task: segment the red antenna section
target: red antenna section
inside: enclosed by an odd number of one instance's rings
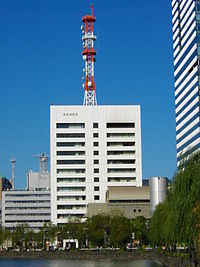
[[[94,72],[94,62],[96,61],[95,54],[96,56],[96,52],[94,49],[94,41],[96,40],[96,36],[94,36],[93,29],[93,24],[96,20],[96,19],[93,15],[93,5],[91,5],[91,15],[87,15],[81,18],[83,23],[81,26],[82,34],[82,38],[83,44],[82,42],[83,47],[82,56],[83,54],[83,59],[85,62],[85,66],[83,70],[84,74],[83,80],[84,80],[83,86],[85,90],[84,103],[84,105],[97,105],[97,103],[95,93]]]

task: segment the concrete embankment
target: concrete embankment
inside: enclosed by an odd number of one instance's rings
[[[28,259],[26,258],[33,259],[39,258],[50,259],[62,259],[95,260],[105,259],[120,260],[145,260],[143,259],[152,260],[156,260],[168,267],[200,267],[200,263],[196,264],[192,261],[186,258],[182,258],[177,256],[171,256],[163,254],[159,254],[154,252],[146,252],[134,251],[130,252],[112,251],[69,251],[71,252],[65,251],[57,251],[53,252],[45,251],[35,251],[27,252],[23,251],[17,252],[12,251],[6,252],[0,252],[0,258],[19,258]]]

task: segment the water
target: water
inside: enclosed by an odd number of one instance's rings
[[[44,259],[40,260],[40,259],[29,260],[23,259],[0,259],[0,266],[3,267],[56,267],[163,267],[163,265],[157,262],[148,260],[128,261],[124,261],[102,260],[98,260],[98,262],[97,262],[93,260],[71,260],[65,259],[61,260],[53,259],[48,260]]]

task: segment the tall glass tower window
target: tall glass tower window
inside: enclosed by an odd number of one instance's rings
[[[174,65],[174,77],[175,99],[176,129],[177,165],[179,165],[182,159],[187,157],[192,153],[196,151],[200,148],[200,96],[199,98],[200,90],[199,88],[200,74],[200,0],[172,0],[173,47]]]

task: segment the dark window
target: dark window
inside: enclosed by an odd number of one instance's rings
[[[107,128],[135,128],[135,123],[107,123]]]
[[[94,169],[94,173],[99,173],[99,169]]]
[[[56,128],[85,128],[85,124],[83,123],[57,123],[56,126]]]
[[[83,133],[57,133],[57,138],[84,138],[85,136],[85,134]]]
[[[99,195],[95,195],[94,198],[94,200],[99,200],[100,199]]]
[[[93,128],[98,128],[98,123],[93,123]]]
[[[85,143],[83,142],[57,142],[57,147],[81,147],[85,146]]]
[[[99,160],[94,160],[94,164],[99,164]]]
[[[98,138],[98,133],[93,133],[93,137],[96,138]]]
[[[135,164],[135,159],[119,159],[121,160],[118,159],[114,160],[116,159],[112,160],[107,160],[107,164]]]
[[[99,155],[99,151],[94,151],[94,155]]]
[[[100,144],[97,142],[93,142],[93,146],[98,146]]]
[[[107,142],[107,146],[135,146],[135,142]]]
[[[64,155],[67,156],[71,156],[76,155],[74,156],[79,155],[85,155],[85,151],[57,151],[57,155],[59,156],[60,154],[60,156]]]
[[[63,165],[67,164],[71,165],[76,164],[85,164],[85,160],[57,160],[57,164],[59,165],[60,164],[62,165],[65,164]]]
[[[99,186],[94,186],[94,191],[99,191]]]
[[[138,212],[141,212],[141,209],[138,209]]]
[[[99,177],[94,177],[94,182],[99,182]]]

